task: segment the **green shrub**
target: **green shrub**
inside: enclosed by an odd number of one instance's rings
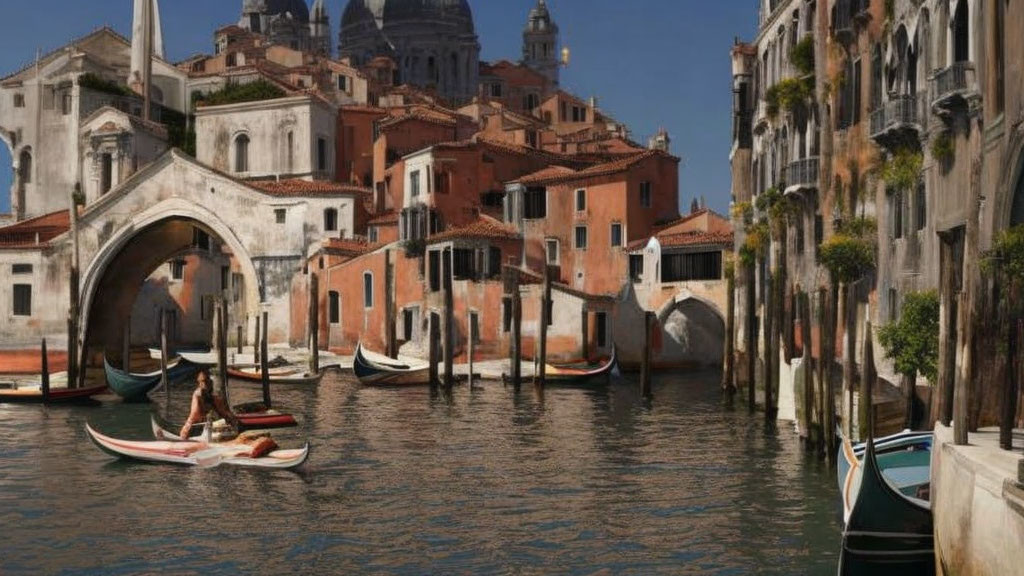
[[[815,73],[815,63],[814,40],[813,36],[808,34],[790,49],[789,57],[792,64],[804,75],[810,75]]]
[[[78,83],[80,87],[89,89],[105,93],[123,96],[130,96],[135,95],[127,86],[123,86],[115,82],[107,80],[93,73],[86,73],[78,77]]]
[[[923,165],[923,156],[921,152],[908,148],[903,148],[896,151],[886,159],[882,167],[882,178],[888,188],[894,191],[907,191],[912,189],[916,186],[921,174]]]
[[[866,238],[851,236],[841,232],[832,236],[821,245],[818,256],[819,262],[829,270],[837,280],[843,283],[849,283],[857,281],[874,268],[875,262],[875,246]]]
[[[205,95],[197,97],[199,105],[208,106],[213,106],[256,101],[269,100],[283,97],[287,94],[283,89],[265,80],[258,80],[252,83],[242,84],[230,84],[218,91]]]
[[[955,158],[955,140],[950,132],[944,131],[935,137],[931,144],[930,150],[933,158],[944,166],[950,165]]]
[[[999,234],[992,247],[984,256],[983,267],[988,271],[998,270],[1008,281],[1019,286],[1024,286],[1024,223],[1005,230]]]
[[[901,308],[901,315],[898,321],[885,326],[880,330],[879,339],[887,358],[893,360],[896,372],[910,377],[920,373],[933,383],[937,378],[939,347],[939,327],[940,305],[938,294],[934,291],[927,292],[913,292],[905,295]]]
[[[805,106],[814,96],[815,79],[813,75],[800,78],[789,78],[780,81],[768,89],[766,93],[766,112],[770,118],[775,118],[780,110],[785,110],[793,113]]]

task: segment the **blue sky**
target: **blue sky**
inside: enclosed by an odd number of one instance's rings
[[[680,203],[685,209],[693,197],[705,196],[710,207],[723,212],[728,207],[730,183],[729,164],[731,92],[729,50],[736,35],[749,40],[756,33],[757,1],[751,0],[547,0],[562,33],[562,42],[572,50],[572,65],[563,72],[563,86],[582,97],[597,96],[601,109],[629,126],[638,142],[665,126],[673,138],[672,152],[682,157]],[[132,0],[36,0],[26,3],[7,2],[0,25],[4,48],[0,53],[0,76],[5,76],[31,61],[37,48],[48,52],[106,23],[127,36],[130,32]],[[167,56],[175,62],[197,52],[211,52],[213,29],[238,19],[242,0],[163,0],[161,7]],[[471,0],[485,60],[517,59],[521,52],[521,31],[534,0]],[[9,151],[0,144],[0,212],[9,212],[11,169]],[[345,0],[328,0],[334,32]]]

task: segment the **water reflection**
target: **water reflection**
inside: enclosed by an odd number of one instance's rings
[[[53,572],[126,574],[164,569],[209,574],[248,572],[274,573],[499,574],[596,573],[833,574],[840,530],[834,510],[834,483],[824,465],[802,454],[798,441],[788,430],[766,433],[761,416],[722,407],[717,373],[658,378],[652,402],[643,401],[633,380],[589,390],[549,388],[541,395],[530,385],[517,392],[496,382],[447,394],[425,390],[363,389],[346,377],[330,374],[318,388],[275,388],[275,403],[296,412],[303,424],[295,433],[279,435],[282,445],[309,438],[314,448],[306,469],[300,474],[221,468],[205,471],[113,462],[89,444],[82,429],[86,421],[117,436],[147,437],[149,407],[108,404],[95,408],[52,409],[0,406],[0,523],[7,528],[0,549],[0,570],[3,574]],[[259,387],[239,384],[232,388],[232,402],[260,399]],[[175,389],[171,417],[183,419],[189,391]]]

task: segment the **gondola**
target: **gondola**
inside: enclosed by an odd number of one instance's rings
[[[852,505],[844,529],[839,571],[840,576],[869,576],[935,574],[933,520],[929,502],[905,494],[887,479],[879,462],[873,441],[869,438],[862,463],[857,461],[852,447],[848,441],[844,442],[846,456],[854,458],[847,481],[847,490],[855,488],[849,495]]]
[[[883,471],[891,481],[902,489],[907,495],[916,496],[916,492],[929,483],[930,469],[930,455],[933,439],[933,433],[929,431],[915,431],[905,430],[899,433],[874,440],[876,456]],[[842,494],[853,462],[862,460],[867,444],[863,443],[851,446],[848,453],[844,442],[840,447],[838,461],[838,477],[839,489]],[[850,505],[845,505],[846,515],[848,517]]]
[[[84,388],[68,388],[68,377],[67,372],[52,374],[49,381],[51,385],[48,395],[44,397],[41,384],[41,377],[37,376],[26,379],[7,382],[0,382],[0,403],[68,404],[88,402],[96,395],[103,393],[107,388],[106,384]]]
[[[253,457],[254,446],[240,441],[219,443],[210,443],[203,441],[133,441],[117,439],[101,434],[86,424],[86,431],[92,441],[104,452],[117,458],[144,462],[165,463],[186,466],[210,467],[225,465],[260,468],[289,469],[301,465],[308,457],[309,449],[308,444],[300,449],[283,450],[279,449],[271,451],[264,455]]]
[[[545,382],[550,384],[573,385],[580,385],[588,383],[598,378],[608,376],[616,365],[616,352],[613,347],[611,356],[607,361],[595,363],[559,364],[547,364],[545,370]]]
[[[138,374],[127,372],[111,366],[108,360],[104,357],[104,364],[107,382],[111,390],[126,401],[133,402],[146,400],[147,394],[161,382],[161,371]],[[169,383],[175,383],[181,381],[193,375],[198,370],[196,366],[179,358],[169,364],[167,368]]]
[[[322,379],[323,373],[321,372],[314,374],[292,367],[286,367],[284,368],[272,368],[268,369],[269,381],[272,384],[295,384],[306,385],[317,384]],[[258,368],[228,367],[228,376],[232,378],[254,382],[262,382],[262,371]]]
[[[361,384],[369,386],[400,386],[423,385],[429,384],[429,363],[420,361],[411,361],[405,362],[368,351],[359,343],[356,348],[353,363],[353,370]]]
[[[213,423],[212,441],[220,441],[234,438],[239,432],[253,432],[294,427],[298,425],[293,415],[277,412],[268,412],[259,414],[241,414],[237,415],[241,429],[237,431],[233,430],[225,421],[219,420]],[[159,440],[178,440],[180,426],[175,426],[154,414],[151,418],[151,426],[155,438]],[[190,439],[200,439],[205,433],[205,423],[198,423],[192,426],[189,436]]]

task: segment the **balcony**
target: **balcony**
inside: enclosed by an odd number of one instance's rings
[[[916,95],[902,95],[894,97],[872,112],[870,122],[871,137],[880,145],[892,148],[911,142],[919,138],[927,124],[927,114],[924,104],[923,94]]]
[[[972,62],[961,61],[935,73],[931,83],[931,107],[934,113],[942,117],[947,117],[959,110],[967,109],[977,104],[980,99],[978,89],[976,71]]]
[[[785,194],[788,195],[808,191],[817,190],[819,182],[819,172],[820,162],[819,157],[815,156],[795,161],[789,164],[785,169],[783,173],[783,179],[786,184]]]
[[[856,37],[858,25],[865,23],[870,17],[870,0],[837,0],[833,8],[832,19],[832,32],[835,39],[841,42],[852,42]]]

